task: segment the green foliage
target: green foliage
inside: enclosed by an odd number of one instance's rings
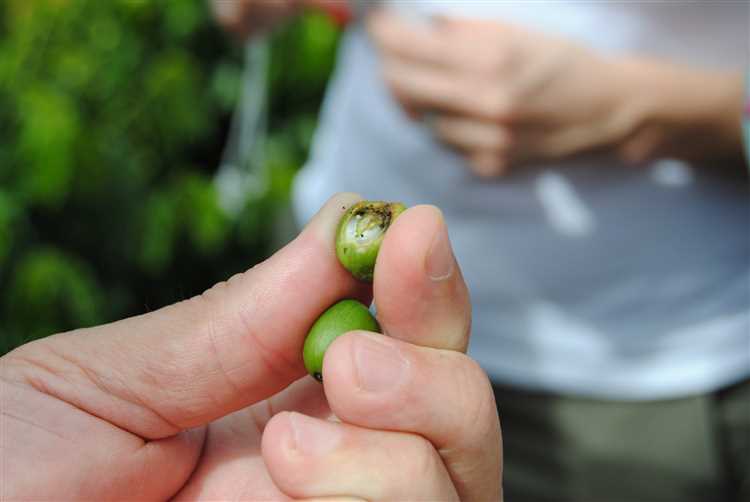
[[[46,335],[57,330],[59,326],[74,324],[89,325],[98,321],[104,299],[96,286],[96,280],[91,268],[74,256],[65,255],[57,249],[40,247],[25,254],[17,265],[6,299],[8,309],[14,314],[7,321],[7,327],[11,333],[16,333],[15,337],[2,340],[4,350],[10,349],[9,342],[15,340],[23,342]]]
[[[5,0],[0,7],[0,196],[0,355],[25,341],[52,333],[114,320],[194,295],[219,280],[264,258],[270,253],[277,215],[286,207],[291,179],[306,157],[322,93],[332,65],[339,32],[323,15],[305,14],[274,37],[270,78],[270,130],[266,145],[266,183],[237,215],[226,213],[219,204],[213,178],[219,163],[242,76],[242,50],[215,27],[204,0],[75,0]]]

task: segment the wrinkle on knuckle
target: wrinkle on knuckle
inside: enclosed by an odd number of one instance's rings
[[[209,304],[207,307],[207,320],[206,327],[207,337],[209,341],[210,352],[214,360],[213,366],[216,367],[219,373],[224,381],[236,396],[241,395],[242,391],[241,387],[230,375],[219,347],[219,343],[217,339],[219,329],[217,326],[219,313],[217,312],[218,306]]]
[[[46,340],[36,340],[16,349],[3,358],[3,367],[8,377],[17,382],[27,384],[40,392],[60,398],[59,394],[60,384],[77,388],[83,385],[91,386],[106,394],[110,392],[109,386],[98,372],[88,367],[73,355],[57,348]]]
[[[300,360],[297,358],[280,350],[274,348],[267,342],[266,338],[272,338],[260,333],[254,323],[250,312],[241,312],[239,315],[240,323],[242,327],[242,338],[248,341],[249,345],[255,348],[254,352],[258,357],[265,370],[275,379],[281,381],[291,380],[300,366]]]
[[[229,368],[225,357],[233,348],[227,347],[226,338],[232,343],[239,343],[254,348],[253,352],[269,374],[286,379],[293,375],[298,363],[280,351],[275,350],[259,332],[257,323],[253,316],[257,305],[252,309],[246,309],[231,304],[230,300],[237,289],[241,290],[249,272],[236,274],[226,281],[219,283],[195,299],[197,300],[204,324],[214,370],[220,374],[235,399],[240,399],[247,389],[231,374],[235,368]],[[225,333],[227,329],[238,336],[227,337]],[[254,298],[255,303],[263,304],[263,298]]]
[[[8,354],[2,358],[2,367],[4,379],[29,386],[39,392],[57,397],[52,390],[55,386],[50,379],[61,379],[66,380],[68,371],[62,369],[46,360],[44,356],[43,345],[39,341],[35,341],[18,348]]]
[[[206,381],[217,374],[224,384],[220,389],[235,396],[241,394],[241,389],[237,382],[230,377],[224,357],[219,324],[223,321],[226,291],[229,287],[228,281],[222,281],[200,294],[172,306],[174,318],[180,320],[176,323],[168,322],[169,329],[177,331],[183,329],[193,330],[198,336],[187,339],[183,337],[166,337],[157,347],[159,354],[144,359],[138,374],[138,383],[146,387],[144,394],[155,398],[149,398],[148,407],[154,411],[158,410],[164,420],[181,429],[184,424],[200,419],[209,403],[218,404],[217,396],[204,390]]]
[[[159,411],[158,400],[152,401],[145,398],[145,393],[135,390],[121,373],[109,367],[105,370],[95,364],[88,364],[73,351],[41,340],[28,350],[21,350],[8,360],[10,368],[15,367],[13,381],[26,385],[38,392],[70,404],[92,415],[117,424],[116,416],[108,413],[103,403],[110,402],[120,408],[135,406],[170,434],[180,431],[180,426]]]

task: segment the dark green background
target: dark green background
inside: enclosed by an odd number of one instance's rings
[[[286,211],[291,178],[306,157],[322,93],[332,66],[339,31],[322,15],[305,14],[273,35],[270,78],[269,134],[264,144],[269,183],[249,200],[238,216],[227,215],[219,208],[212,180],[220,160],[241,82],[242,49],[213,23],[205,0],[56,0],[6,0],[0,4],[0,289],[0,355],[28,340],[77,327],[93,325],[152,310],[193,295],[264,258],[274,250],[278,216]]]

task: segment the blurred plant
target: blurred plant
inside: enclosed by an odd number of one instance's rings
[[[269,184],[248,202],[238,216],[230,216],[220,209],[212,180],[219,161],[242,74],[240,50],[213,25],[204,0],[75,0],[5,0],[0,7],[0,189],[0,354],[39,336],[136,314],[196,294],[215,282],[268,256],[276,212],[286,206],[291,179],[306,155],[323,89],[332,67],[338,32],[325,17],[308,14],[289,25],[273,38],[269,114],[272,119],[266,154]]]

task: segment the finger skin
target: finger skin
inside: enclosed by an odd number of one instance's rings
[[[509,156],[512,150],[512,136],[507,126],[493,122],[451,115],[437,115],[432,124],[432,129],[436,137],[446,144],[452,146],[465,155],[467,161],[473,173],[483,178],[496,177],[505,174]]]
[[[380,51],[397,57],[411,63],[432,66],[436,68],[443,68],[451,65],[452,61],[446,61],[446,55],[453,55],[453,48],[444,34],[433,25],[424,25],[404,20],[401,16],[390,13],[385,9],[379,9],[368,15],[366,21],[367,30]]]
[[[517,29],[510,25],[496,21],[481,21],[437,15],[431,17],[429,23],[416,23],[386,9],[377,9],[368,15],[366,22],[367,31],[382,54],[389,58],[396,58],[407,64],[426,68],[441,69],[454,75],[458,73],[474,74],[489,78],[497,74],[506,75],[512,69],[506,48],[518,40],[519,36]]]
[[[132,500],[166,500],[176,492],[193,470],[199,458],[204,436],[204,428],[184,432],[168,438],[147,442],[73,406],[27,386],[5,380],[0,372],[0,497],[3,501],[62,500],[122,500],[125,493]],[[150,470],[159,472],[158,476],[145,475]]]
[[[471,324],[471,307],[469,293],[452,251],[446,226],[441,211],[433,206],[415,206],[402,213],[387,232],[378,255],[374,277],[374,293],[378,319],[387,334],[418,345],[464,351],[468,343]]]
[[[24,346],[3,357],[4,376],[64,401],[143,438],[159,439],[211,421],[276,393],[304,374],[301,351],[305,335],[316,318],[333,303],[345,297],[354,297],[369,303],[369,288],[353,279],[339,264],[334,252],[333,240],[338,219],[359,197],[353,194],[343,194],[331,199],[299,237],[268,260],[197,297],[148,314],[103,326],[50,337]]]
[[[279,412],[294,410],[309,416],[327,419],[332,416],[324,396],[322,386],[308,375],[295,382],[280,393],[269,399],[221,418],[209,425],[207,435],[210,439],[203,447],[200,464],[194,471],[187,483],[171,501],[259,500],[280,501],[288,499],[272,482],[260,453],[261,438],[268,421]],[[227,483],[227,480],[238,480],[234,483]]]
[[[500,153],[509,147],[510,139],[508,128],[493,122],[480,120],[457,116],[438,114],[432,124],[434,133],[446,143],[464,151],[484,151]]]
[[[502,176],[508,172],[508,161],[506,157],[493,152],[479,151],[471,154],[468,158],[469,165],[473,173],[482,178],[489,178]]]
[[[441,459],[431,444],[419,435],[396,432],[370,430],[350,425],[313,418],[297,413],[281,413],[274,416],[265,429],[262,444],[263,457],[273,480],[284,493],[294,498],[343,497],[355,497],[373,501],[397,500],[450,501],[458,498]]]
[[[424,110],[435,110],[485,120],[494,120],[507,117],[506,109],[510,104],[502,93],[502,87],[498,85],[491,87],[483,82],[476,83],[471,75],[458,74],[450,70],[417,65],[394,57],[384,56],[381,66],[382,75],[392,93],[415,109]]]
[[[505,122],[513,118],[513,91],[515,79],[515,53],[503,35],[508,29],[499,25],[482,25],[471,31],[459,23],[442,20],[426,26],[406,22],[398,16],[381,11],[368,16],[367,25],[371,38],[379,50],[383,78],[398,101],[415,116],[425,111],[436,111],[495,122]]]
[[[474,361],[460,352],[421,347],[385,336],[363,332],[352,332],[337,338],[329,348],[324,359],[325,392],[332,411],[344,422],[367,428],[415,433],[425,437],[437,448],[454,482],[461,500],[499,500],[502,467],[500,427],[491,386],[486,375]]]

